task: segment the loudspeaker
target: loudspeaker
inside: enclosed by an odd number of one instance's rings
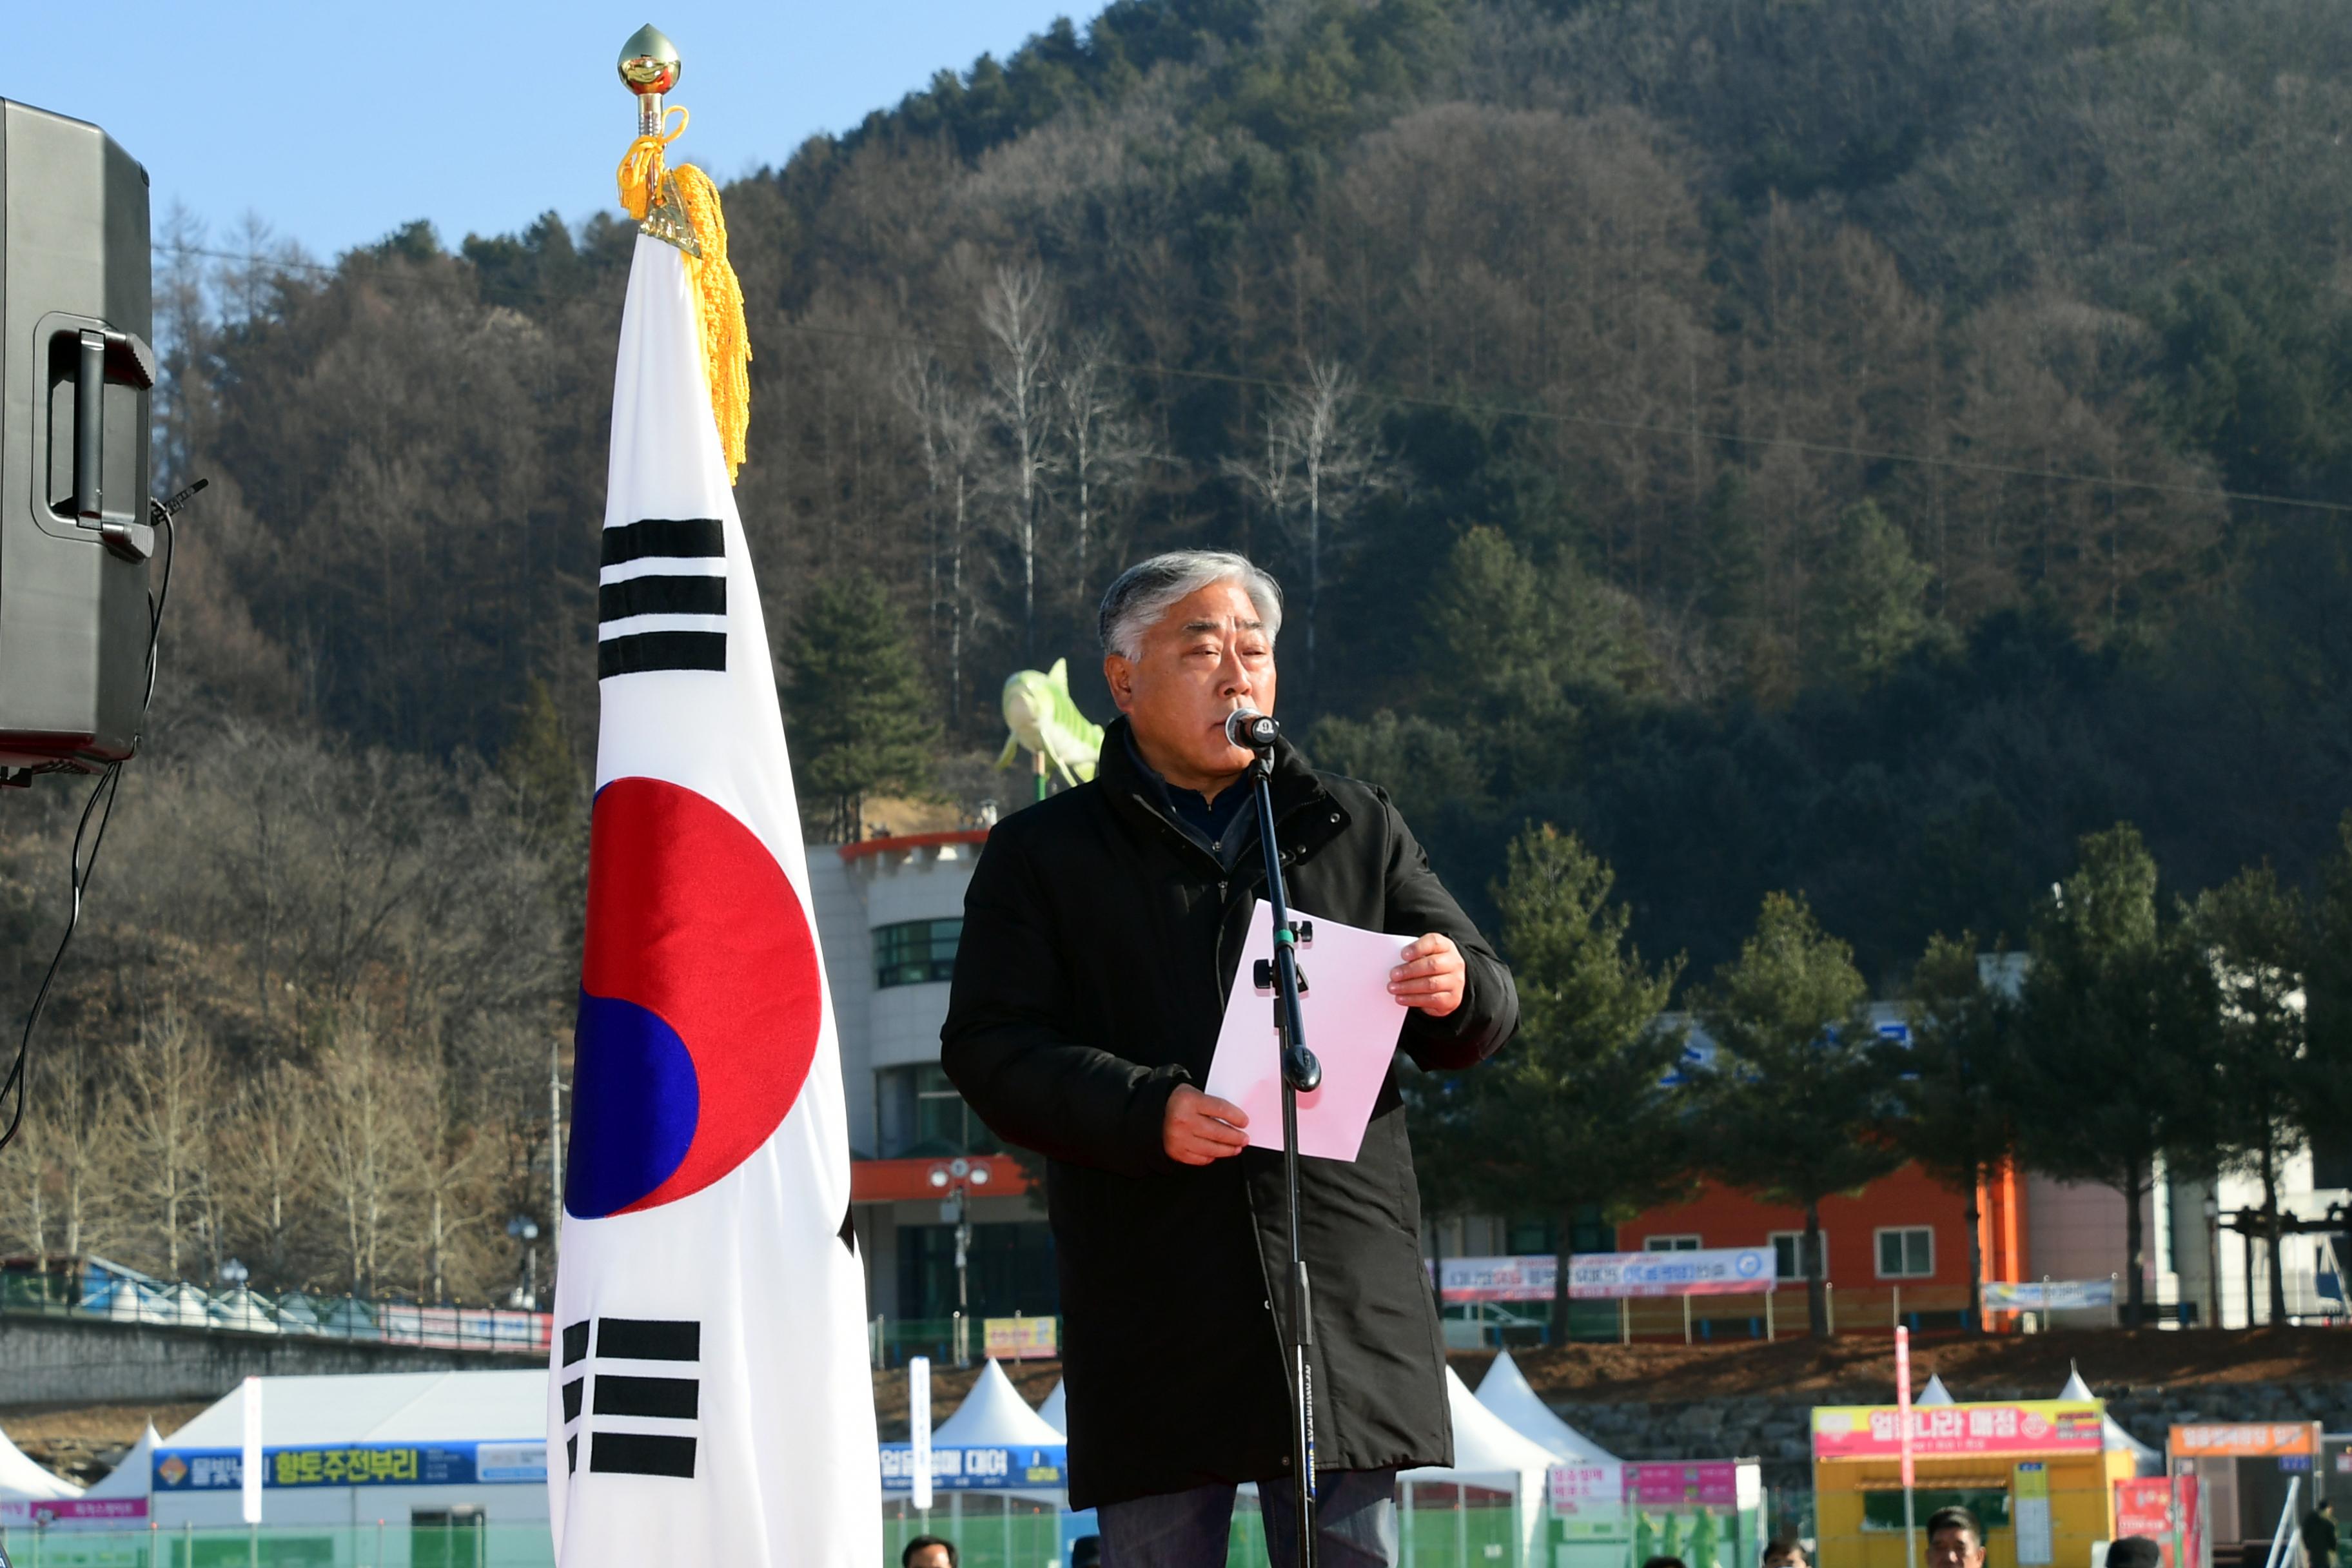
[[[153,384],[149,192],[146,171],[99,127],[0,99],[0,769],[59,768],[90,772],[131,754],[142,717],[150,637],[150,390]]]

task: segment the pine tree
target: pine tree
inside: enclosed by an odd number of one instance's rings
[[[1865,1008],[1867,991],[1846,943],[1823,933],[1803,899],[1777,891],[1765,897],[1757,927],[1735,961],[1720,969],[1696,1011],[1719,1052],[1716,1061],[1693,1072],[1706,1097],[1711,1169],[1724,1181],[1804,1211],[1803,1257],[1811,1330],[1817,1339],[1829,1334],[1819,1205],[1824,1197],[1857,1189],[1899,1167],[1904,1156],[1886,1133],[1897,1108],[1896,1078]]]
[[[2042,905],[2032,932],[2032,958],[2020,1016],[2019,1147],[2026,1163],[2062,1181],[2095,1183],[2113,1188],[2126,1202],[2126,1327],[2141,1326],[2145,1301],[2145,1227],[2141,1201],[2150,1190],[2157,1157],[2178,1150],[2200,1156],[2213,1145],[2212,1021],[2217,1010],[2210,967],[2158,913],[2157,865],[2135,828],[2121,825],[2081,840],[2077,868]]]
[[[900,617],[879,578],[861,571],[817,583],[803,612],[787,697],[804,808],[822,807],[813,825],[851,841],[862,837],[864,797],[883,788],[917,792],[929,788],[937,729],[928,711],[931,702]]]
[[[2014,999],[1982,975],[1973,936],[1964,931],[1958,940],[1937,933],[1915,968],[1909,998],[1911,1042],[1895,1057],[1906,1116],[1892,1129],[1901,1149],[1931,1175],[1963,1197],[1969,1241],[1969,1321],[1981,1331],[1983,1260],[1979,1230],[1979,1194],[1985,1175],[2011,1154],[2014,1145]]]
[[[1688,1186],[1684,1108],[1665,1083],[1683,1049],[1681,1036],[1660,1022],[1683,963],[1678,957],[1652,973],[1626,938],[1633,916],[1624,905],[1609,903],[1614,872],[1578,840],[1548,826],[1529,828],[1510,846],[1507,876],[1493,891],[1503,916],[1503,945],[1518,985],[1522,1012],[1519,1032],[1504,1058],[1474,1074],[1467,1141],[1493,1174],[1492,1186],[1548,1207],[1559,1221],[1559,1266],[1553,1308],[1554,1343],[1568,1332],[1569,1255],[1575,1212],[1589,1204],[1613,1219],[1674,1197]]]
[[[2229,882],[2199,897],[2190,916],[2189,936],[2211,968],[2221,1009],[2214,1022],[2221,1150],[2261,1180],[2271,1322],[2287,1321],[2279,1195],[2286,1159],[2305,1142],[2311,1129],[2302,1083],[2310,1071],[2306,1033],[2305,990],[2306,914],[2299,893],[2282,887],[2268,865],[2244,869]]]

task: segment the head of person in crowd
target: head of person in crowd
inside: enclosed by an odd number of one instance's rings
[[[1952,1506],[1937,1510],[1927,1521],[1927,1568],[1982,1568],[1985,1558],[1984,1533],[1978,1518],[1965,1507]]]
[[[2162,1559],[2162,1552],[2157,1541],[2145,1536],[2128,1536],[2115,1540],[2109,1545],[2105,1558],[2105,1568],[2159,1568]]]
[[[920,1534],[908,1541],[901,1551],[901,1568],[960,1568],[957,1549],[951,1542],[935,1535]]]
[[[1280,588],[1269,575],[1238,554],[1203,551],[1174,552],[1150,558],[1127,570],[1107,589],[1097,616],[1106,680],[1118,709],[1128,717],[1142,760],[1171,784],[1213,798],[1246,772],[1253,753],[1232,744],[1223,729],[1227,715],[1244,707],[1271,715],[1276,699],[1275,642],[1283,618]]]
[[[1802,1543],[1793,1539],[1776,1539],[1767,1544],[1761,1555],[1761,1568],[1811,1568]]]
[[[1679,1557],[1665,1555],[1655,1555],[1645,1560],[1642,1568],[1686,1568],[1685,1563]]]

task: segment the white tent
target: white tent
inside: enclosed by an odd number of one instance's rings
[[[4,1434],[0,1434],[0,1501],[35,1501],[76,1498],[83,1494],[83,1488],[59,1478],[25,1455]]]
[[[161,1438],[151,1420],[132,1447],[110,1472],[89,1488],[83,1495],[89,1499],[147,1498],[152,1480],[152,1454]]]
[[[2133,1457],[2137,1473],[2143,1477],[2160,1475],[2164,1470],[2164,1458],[2160,1452],[2135,1437],[2109,1415],[2103,1414],[2103,1446],[2106,1451],[2126,1453]],[[2070,1362],[2070,1377],[2056,1397],[2065,1401],[2089,1401],[2097,1398],[2080,1374],[2079,1368]]]
[[[1039,1417],[1066,1436],[1067,1430],[1066,1380],[1058,1380],[1037,1411]]]
[[[547,1430],[547,1372],[544,1366],[508,1371],[446,1372],[271,1377],[262,1378],[264,1441],[270,1447],[304,1447],[337,1444],[545,1440]],[[173,1434],[167,1448],[238,1448],[243,1441],[242,1388],[228,1393]]]
[[[1065,1436],[1023,1400],[998,1362],[992,1360],[953,1415],[934,1426],[932,1437],[933,1447],[1055,1447],[1066,1443]]]
[[[1550,1411],[1528,1384],[1507,1351],[1503,1351],[1491,1364],[1476,1392],[1477,1403],[1497,1416],[1519,1435],[1544,1447],[1558,1460],[1569,1462],[1614,1462],[1617,1458]]]
[[[1958,1403],[1938,1374],[1931,1374],[1930,1380],[1914,1402],[1916,1406],[1945,1406]]]
[[[1548,1469],[1556,1461],[1550,1450],[1515,1429],[1477,1400],[1449,1365],[1445,1374],[1455,1462],[1449,1468],[1431,1467],[1402,1471],[1397,1479],[1405,1488],[1405,1509],[1410,1516],[1417,1484],[1431,1482],[1509,1490],[1514,1499],[1514,1523],[1520,1563],[1534,1563],[1536,1539],[1544,1517]]]

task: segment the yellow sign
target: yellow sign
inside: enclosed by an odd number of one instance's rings
[[[1058,1318],[1049,1317],[990,1318],[983,1320],[984,1354],[991,1359],[1050,1359],[1058,1356]]]

